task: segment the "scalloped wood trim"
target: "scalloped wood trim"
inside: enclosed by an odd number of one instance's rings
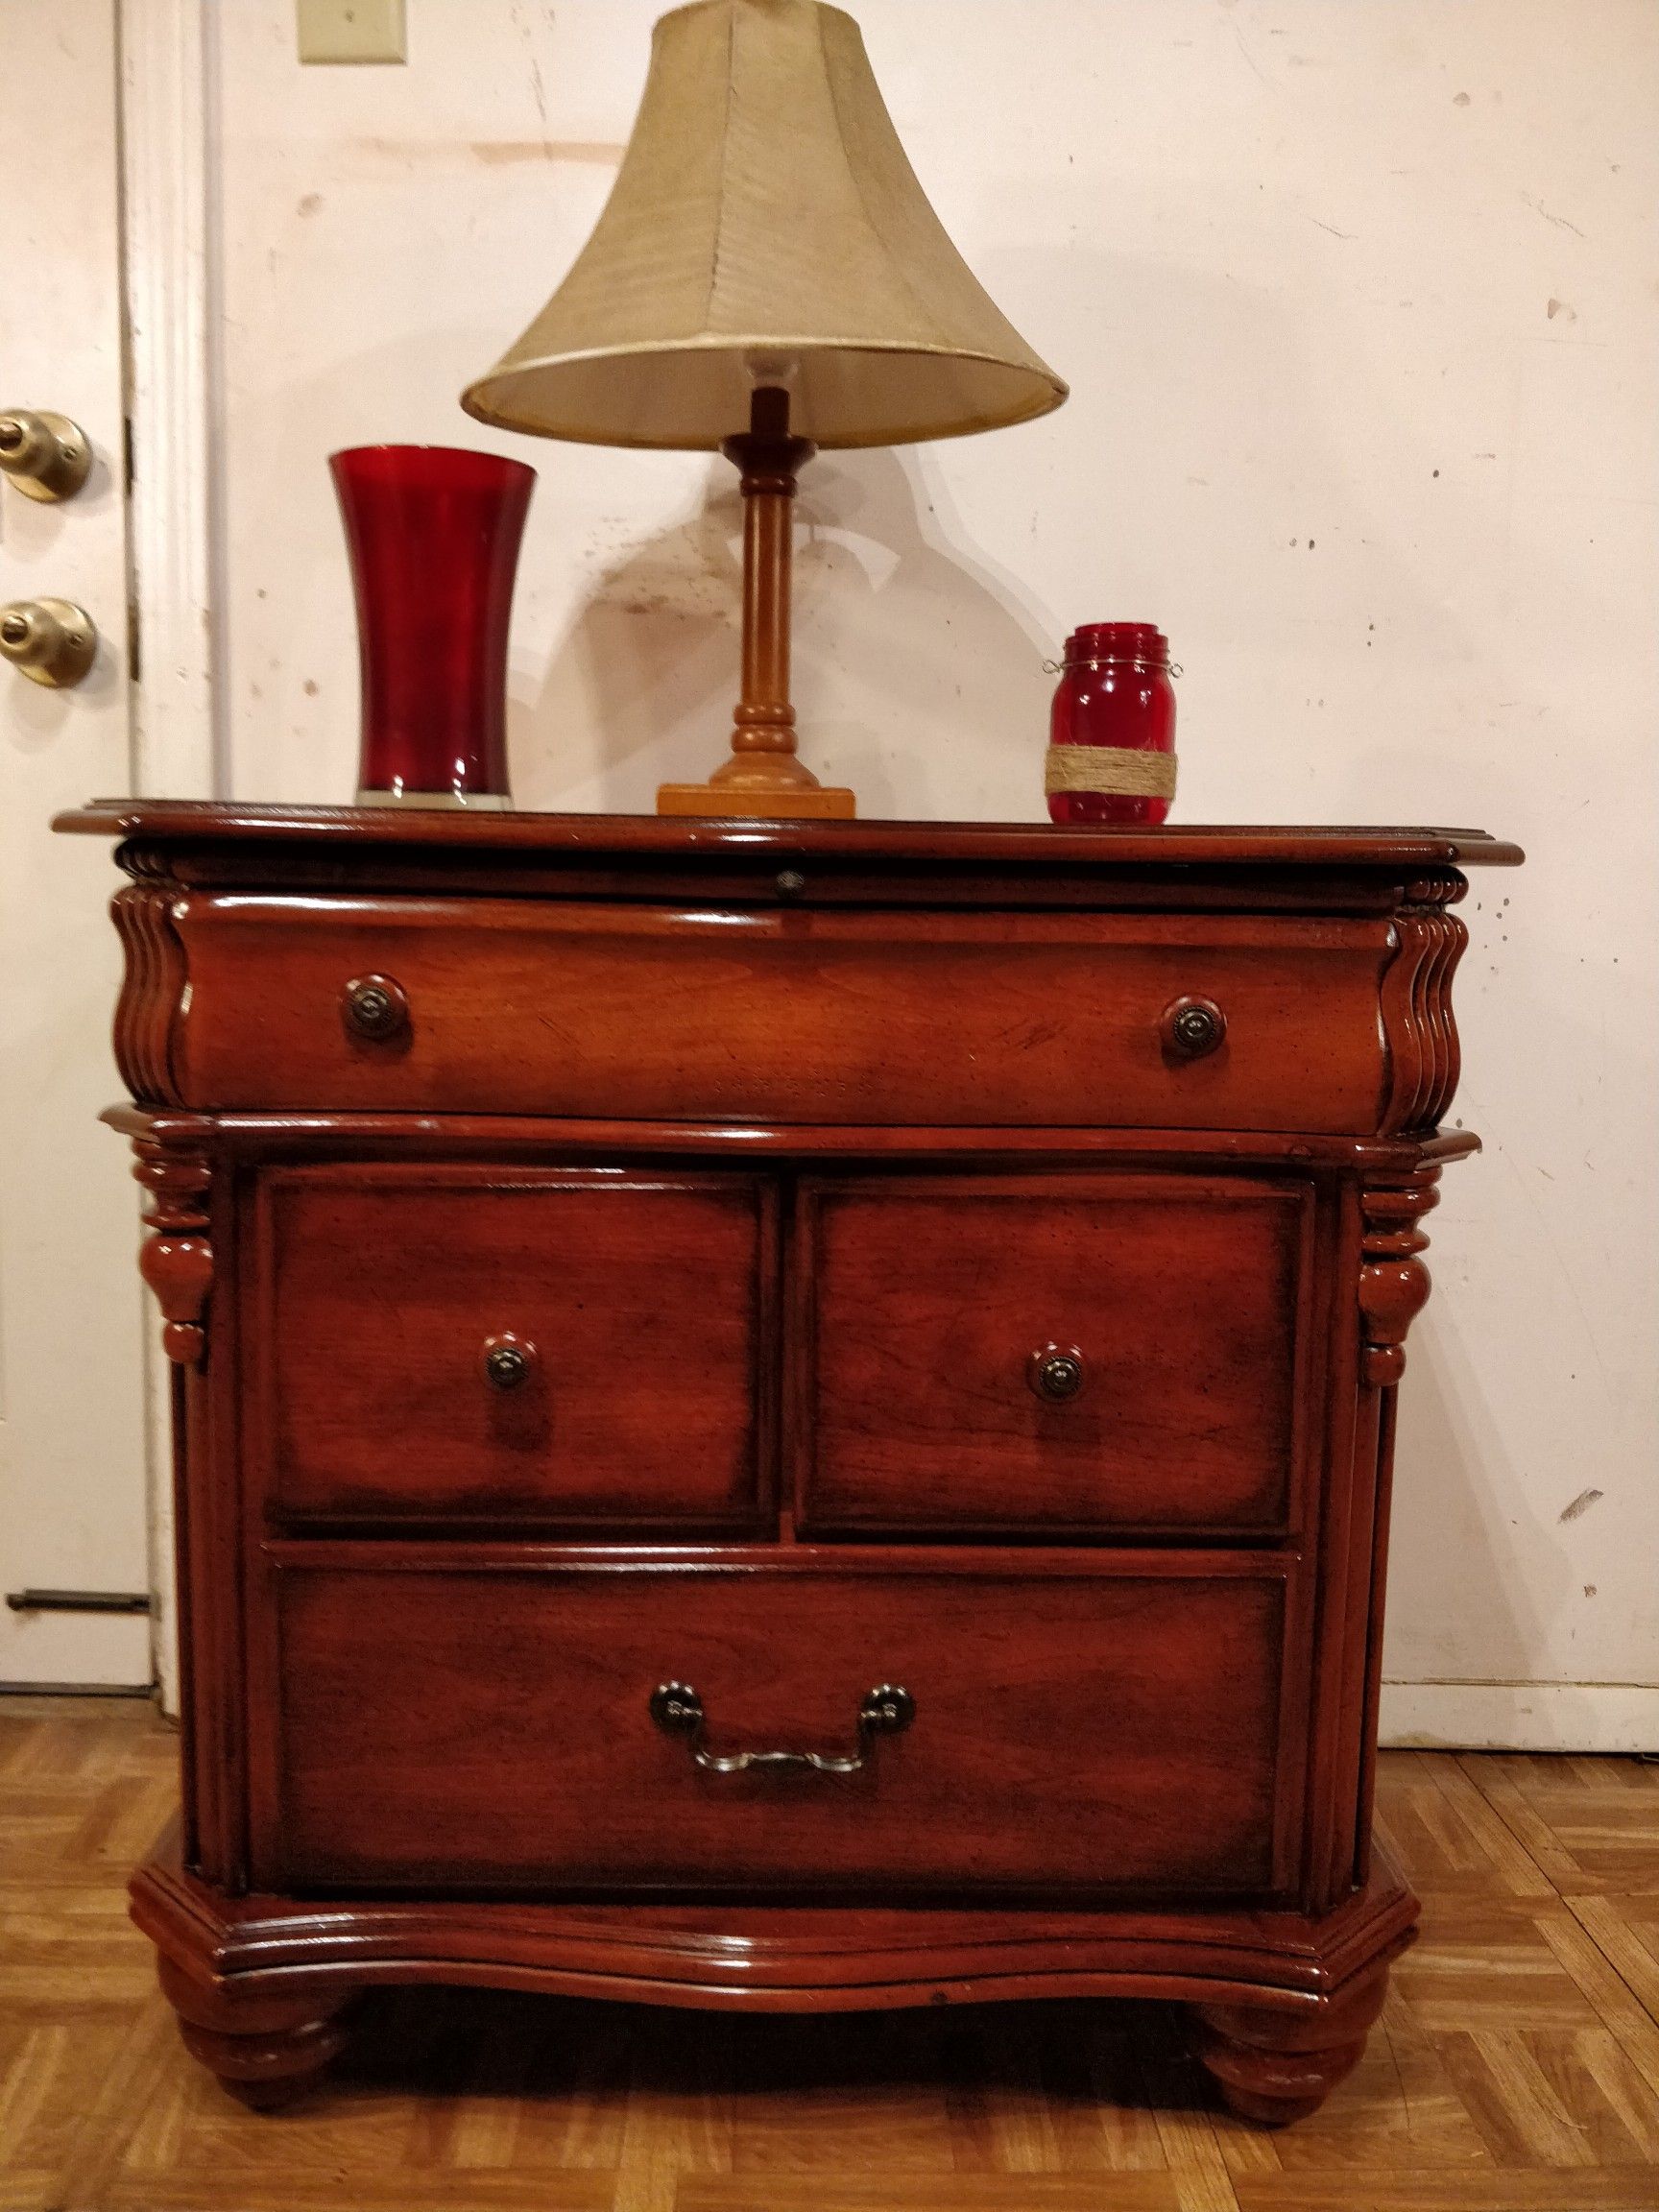
[[[1446,878],[1412,882],[1407,895],[1414,902],[1402,909],[1395,923],[1396,950],[1382,978],[1381,998],[1383,1028],[1389,1054],[1388,1085],[1379,1131],[1386,1135],[1433,1130],[1451,1107],[1460,1072],[1460,1049],[1452,1002],[1452,983],[1469,937],[1463,923],[1444,908],[1464,895],[1466,879],[1450,872]]]
[[[179,895],[176,886],[145,881],[129,883],[114,895],[110,906],[125,955],[126,972],[115,1018],[113,1041],[117,1065],[132,1097],[140,1103],[178,1104],[182,1102],[173,1060],[174,1031],[186,983],[187,967],[183,945],[174,925],[172,909]]]

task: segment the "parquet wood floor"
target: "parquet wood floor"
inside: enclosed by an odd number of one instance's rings
[[[819,2020],[734,2020],[471,1991],[391,1991],[368,2000],[358,2038],[320,2097],[281,2115],[249,2114],[186,2057],[154,1983],[149,1947],[126,1922],[123,1883],[172,1812],[174,1739],[147,1708],[128,1701],[0,1698],[0,2207],[6,2212],[1659,2212],[1659,1767],[1625,1760],[1391,1754],[1382,1760],[1379,1826],[1426,1904],[1425,1937],[1401,1964],[1361,2069],[1314,2119],[1279,2135],[1256,2132],[1217,2112],[1163,2007],[1060,2004]]]

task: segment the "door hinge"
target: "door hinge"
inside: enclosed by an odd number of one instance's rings
[[[154,1602],[148,1594],[68,1590],[25,1589],[5,1595],[7,1607],[15,1612],[58,1612],[120,1614],[125,1615],[151,1614]]]

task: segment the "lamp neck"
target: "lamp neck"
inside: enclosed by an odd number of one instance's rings
[[[751,480],[781,478],[788,480],[781,496],[794,497],[797,472],[815,456],[817,448],[811,441],[790,435],[790,395],[785,389],[760,386],[752,394],[750,429],[724,440],[720,450],[740,471],[744,495],[775,490],[773,483]]]
[[[744,505],[744,586],[741,697],[734,713],[732,757],[711,781],[752,788],[809,788],[817,781],[796,759],[795,711],[789,698],[793,533],[792,506],[797,491],[797,473],[817,451],[812,442],[789,435],[789,393],[767,386],[753,394],[750,429],[724,442],[721,451],[739,469]]]

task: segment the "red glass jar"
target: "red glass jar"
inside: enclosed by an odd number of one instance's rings
[[[1055,823],[1155,827],[1166,819],[1175,788],[1175,702],[1166,637],[1151,624],[1116,622],[1081,626],[1070,637],[1053,703],[1046,779],[1049,815]]]
[[[362,710],[358,804],[504,807],[511,805],[506,761],[505,714],[508,624],[522,530],[537,472],[524,464],[475,450],[384,445],[340,451],[329,458],[352,566],[359,632]]]

